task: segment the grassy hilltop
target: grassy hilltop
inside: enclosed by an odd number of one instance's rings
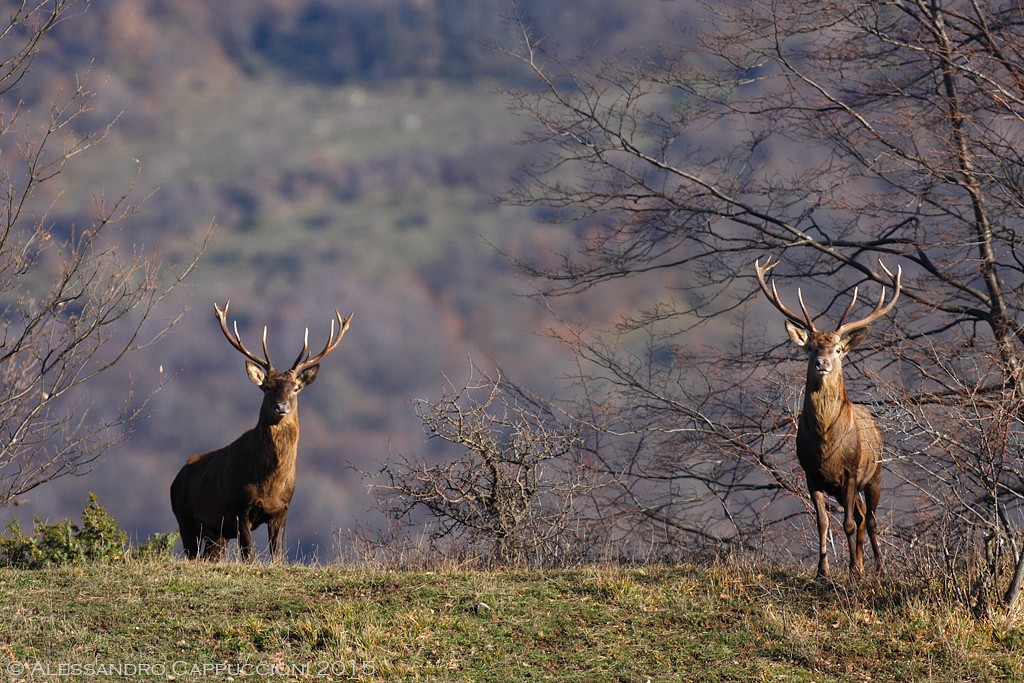
[[[594,567],[555,571],[478,570],[396,571],[338,566],[212,565],[156,560],[107,565],[87,564],[33,571],[0,569],[0,601],[8,614],[0,641],[0,662],[8,680],[37,680],[67,673],[65,680],[236,680],[260,674],[279,680],[446,681],[956,681],[1019,680],[1024,674],[1024,630],[1016,623],[977,620],[953,606],[920,580],[901,576],[868,579],[860,586],[818,584],[808,572],[736,563],[637,568]]]

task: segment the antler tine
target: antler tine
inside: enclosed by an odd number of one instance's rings
[[[892,282],[894,290],[892,298],[886,304],[885,299],[886,293],[883,285],[878,303],[870,314],[864,318],[844,324],[840,324],[835,332],[841,336],[869,325],[892,310],[901,292],[902,267],[898,265],[897,272],[894,276],[879,258],[879,265]]]
[[[262,337],[262,346],[267,365],[268,368],[272,368],[270,357],[267,345],[267,334],[268,330],[265,324]]]
[[[802,292],[801,288],[798,288],[798,301],[802,312],[804,317],[804,320],[809,330],[813,330],[815,329],[813,325],[812,318],[807,309],[802,298]]]
[[[894,286],[897,290],[899,289],[902,272],[902,267],[898,264],[897,273],[896,277],[885,265],[879,258],[879,264],[882,269],[889,278],[893,282]]]
[[[343,318],[339,311],[336,308],[336,320],[339,326],[338,334],[335,338],[335,319],[332,319],[328,340],[321,352],[310,358],[305,347],[309,344],[304,344],[304,348],[292,369],[298,372],[318,363],[337,348],[341,341],[350,324],[353,314],[350,314],[347,318]],[[308,341],[308,328],[307,330],[307,343]]]
[[[308,345],[308,335],[309,333],[308,328],[305,328],[304,341],[303,349],[298,356],[293,364],[293,369],[298,368],[301,363],[305,360],[309,358]]]
[[[214,304],[216,313],[222,332],[231,345],[249,359],[269,371],[272,367],[267,351],[266,340],[266,328],[264,328],[263,348],[264,352],[264,358],[260,358],[246,348],[241,340],[237,325],[237,320],[233,323],[234,335],[229,331],[227,321],[227,314],[230,304],[228,299],[223,310],[216,303]]]
[[[802,318],[783,304],[777,290],[774,279],[769,287],[765,280],[765,275],[778,265],[779,261],[772,262],[769,256],[764,266],[760,265],[759,260],[755,260],[755,270],[761,289],[772,304],[789,320],[811,331],[815,331],[814,325],[802,299],[802,294],[798,289],[798,297],[803,314]]]
[[[855,286],[851,300],[849,304],[842,315],[839,321],[837,326],[837,330],[842,328],[845,320],[854,307],[858,297],[858,290],[859,288]]]

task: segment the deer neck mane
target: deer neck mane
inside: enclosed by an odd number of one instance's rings
[[[803,409],[801,417],[802,421],[818,433],[823,434],[835,425],[848,412],[849,400],[840,367],[832,372],[823,376],[809,368],[808,372]]]
[[[255,436],[259,443],[258,450],[265,466],[272,469],[283,467],[289,467],[294,468],[297,451],[297,445],[299,434],[299,425],[297,410],[275,424],[269,423],[261,418],[255,430]]]

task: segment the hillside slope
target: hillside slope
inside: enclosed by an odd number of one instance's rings
[[[35,680],[64,671],[86,680],[121,680],[125,673],[141,680],[195,680],[272,674],[281,680],[586,681],[974,681],[1019,679],[1024,673],[1024,633],[1018,624],[977,622],[948,605],[917,577],[891,577],[857,586],[819,584],[783,568],[731,564],[623,569],[593,568],[550,572],[441,570],[420,572],[330,567],[207,565],[131,562],[120,566],[80,566],[40,571],[0,570],[0,601],[12,609],[0,637],[0,667],[12,681]]]

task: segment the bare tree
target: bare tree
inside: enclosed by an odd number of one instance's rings
[[[662,527],[729,528],[731,503],[741,499],[749,512],[745,527],[770,528],[794,512],[791,498],[773,494],[790,488],[781,458],[791,458],[794,393],[779,386],[781,376],[795,389],[802,379],[782,346],[782,327],[760,331],[765,315],[747,264],[772,253],[785,264],[779,279],[798,276],[817,309],[838,320],[835,303],[857,284],[887,282],[877,259],[904,269],[904,295],[889,321],[872,332],[867,351],[846,372],[856,399],[874,403],[884,431],[904,433],[887,451],[887,467],[937,503],[936,515],[954,508],[967,533],[1005,541],[1016,566],[1024,559],[1018,473],[1024,461],[1004,427],[1018,421],[1020,358],[1024,319],[1024,261],[1020,255],[1024,181],[1020,142],[1024,129],[1024,19],[1013,3],[916,0],[850,4],[784,0],[775,3],[695,4],[692,24],[675,45],[653,49],[626,64],[565,63],[543,51],[522,17],[518,55],[536,77],[537,89],[512,94],[512,106],[533,118],[529,141],[548,150],[546,162],[525,170],[509,199],[573,225],[578,239],[554,266],[519,264],[543,284],[546,295],[573,295],[636,278],[663,292],[660,300],[622,320],[612,336],[567,335],[569,343],[590,363],[581,374],[585,409],[596,398],[619,422],[606,433],[628,434],[627,446],[609,444],[602,456],[609,471],[633,473],[631,505]],[[895,494],[888,504],[893,536],[913,536],[924,520]],[[695,442],[665,452],[664,438],[684,432]],[[980,440],[950,447],[969,431]],[[738,525],[722,539],[742,537]],[[701,343],[719,351],[695,351]]]
[[[94,405],[87,390],[132,352],[144,347],[164,333],[173,320],[156,321],[155,308],[196,264],[185,264],[177,275],[166,276],[157,255],[134,245],[122,236],[124,224],[138,208],[128,200],[138,176],[113,201],[97,195],[92,223],[83,226],[62,224],[54,217],[60,196],[49,189],[71,160],[105,138],[109,128],[83,133],[78,131],[93,99],[84,82],[54,101],[44,115],[29,109],[19,97],[33,60],[48,32],[85,9],[86,3],[74,0],[16,3],[0,24],[0,142],[4,163],[0,173],[0,371],[0,508],[32,489],[65,475],[85,473],[96,459],[124,437],[145,406],[147,395],[136,396],[130,382],[120,405]]]
[[[470,379],[461,386],[448,381],[439,400],[417,402],[417,411],[429,436],[457,447],[458,453],[435,458],[394,456],[381,468],[381,483],[374,485],[381,507],[390,519],[414,526],[428,522],[431,543],[488,562],[501,565],[552,566],[586,559],[605,536],[594,531],[596,521],[589,517],[593,498],[605,482],[590,463],[579,423],[559,413],[547,402],[529,395],[497,374],[495,378],[474,368]]]

